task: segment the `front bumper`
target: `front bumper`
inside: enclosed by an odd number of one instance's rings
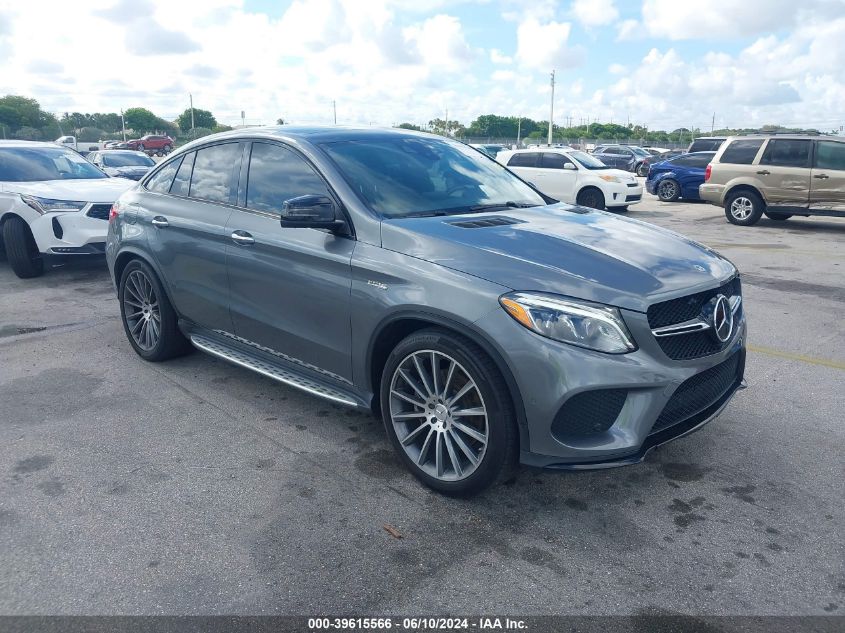
[[[638,182],[633,183],[612,183],[605,187],[605,203],[608,208],[623,206],[627,206],[639,203],[642,198],[643,190],[642,185]]]
[[[47,213],[33,218],[29,223],[39,251],[43,254],[70,255],[103,254],[108,226],[108,210],[112,204],[100,203],[93,203],[76,212]]]
[[[704,183],[699,186],[699,195],[700,199],[720,207],[724,204],[724,200],[725,186],[720,184]]]
[[[641,461],[652,448],[698,429],[719,414],[743,383],[745,356],[746,326],[744,312],[738,316],[733,337],[721,352],[690,360],[672,360],[665,354],[652,334],[645,314],[623,310],[623,316],[639,348],[630,354],[612,355],[590,351],[543,338],[520,326],[502,311],[489,314],[478,322],[501,346],[519,389],[525,414],[521,437],[520,461],[525,465],[562,469],[591,469],[625,465]],[[602,395],[589,406],[599,409],[607,404],[603,395],[622,394],[622,401],[614,412],[610,426],[592,434],[567,435],[558,423],[560,411],[578,395],[596,395]],[[665,411],[680,387],[695,376],[716,371],[734,357],[737,362],[729,381],[711,398],[667,423]]]

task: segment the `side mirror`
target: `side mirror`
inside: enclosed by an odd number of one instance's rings
[[[568,162],[564,164],[564,169],[567,170],[575,170],[577,169],[573,163],[570,163]]]
[[[334,202],[328,197],[324,195],[308,194],[286,200],[281,214],[280,223],[282,227],[293,228],[317,228],[335,230],[343,226],[343,222],[337,219]]]

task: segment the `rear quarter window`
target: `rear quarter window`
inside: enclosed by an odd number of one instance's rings
[[[507,166],[522,167],[533,167],[537,166],[539,154],[537,153],[521,153],[515,154],[509,159]]]
[[[170,189],[174,177],[182,161],[182,156],[180,158],[169,162],[165,165],[152,176],[146,184],[146,188],[150,191],[158,193],[168,193]]]
[[[719,162],[725,164],[738,164],[751,165],[759,150],[763,146],[764,139],[754,139],[752,140],[735,140],[730,143],[721,155]]]
[[[845,143],[828,141],[820,141],[817,143],[815,168],[845,171]]]

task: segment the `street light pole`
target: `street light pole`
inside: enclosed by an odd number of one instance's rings
[[[190,106],[191,116],[191,130],[193,130],[195,126],[194,117],[194,113],[192,99],[192,94],[189,93]]]
[[[555,72],[554,69],[551,73],[551,89],[550,112],[550,116],[548,132],[548,145],[552,145],[553,133],[554,105]]]
[[[333,117],[334,125],[337,125],[336,103],[336,100],[332,100],[333,110]]]
[[[120,113],[121,118],[122,130],[123,141],[126,141],[126,132],[124,114],[122,107]]]

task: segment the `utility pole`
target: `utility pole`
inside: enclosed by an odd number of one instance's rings
[[[194,113],[192,99],[192,95],[193,94],[189,93],[189,97],[191,116],[191,130],[193,130],[195,126],[194,117]]]
[[[714,111],[711,123],[711,136],[713,135],[715,126],[715,113]]]
[[[517,149],[518,149],[520,145],[521,135],[521,115],[518,120],[518,127],[517,144]]]
[[[446,136],[449,136],[449,123],[448,106],[446,106],[445,109],[445,132]]]
[[[333,111],[333,117],[334,125],[337,125],[336,105],[337,104],[335,100],[332,101]]]
[[[242,127],[245,127],[245,111],[243,110],[241,111]]]
[[[554,107],[554,99],[555,77],[555,72],[556,71],[552,70],[550,78],[551,91],[550,110],[550,115],[548,133],[548,145],[552,145],[553,133]]]
[[[122,131],[123,141],[126,141],[126,132],[124,114],[123,110],[121,107],[120,113],[121,119]]]

